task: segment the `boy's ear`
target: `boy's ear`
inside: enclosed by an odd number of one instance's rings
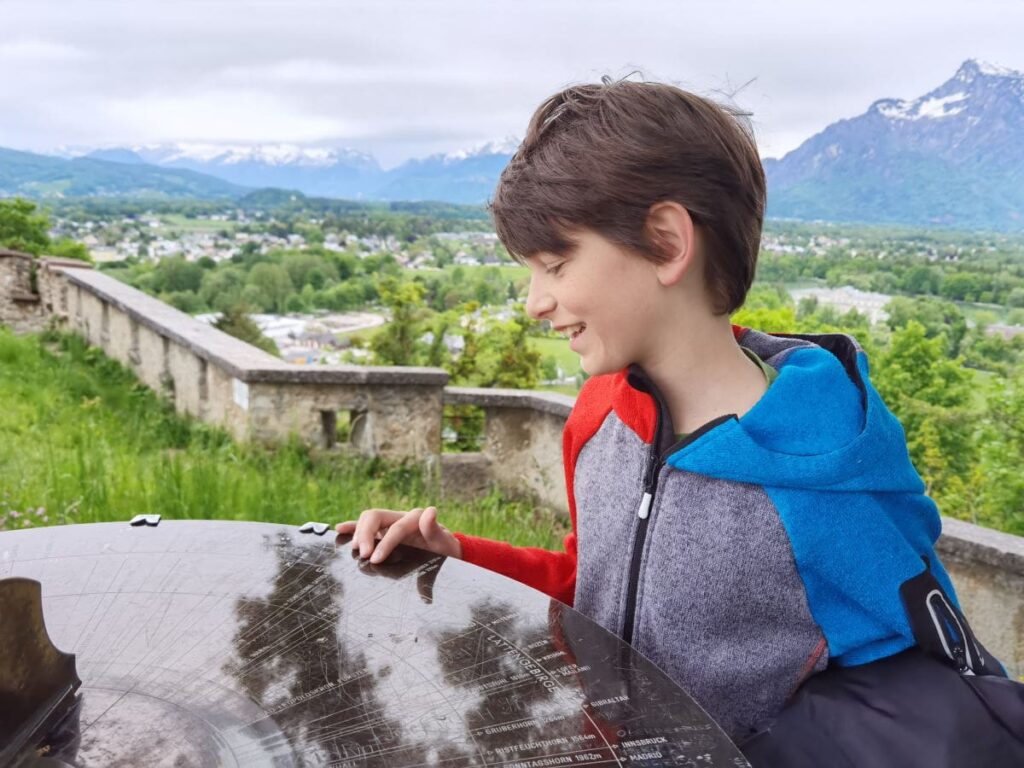
[[[649,209],[646,226],[649,240],[654,250],[665,260],[655,267],[659,282],[666,286],[676,284],[689,271],[696,260],[696,245],[694,225],[688,210],[677,202],[665,201],[654,204]]]

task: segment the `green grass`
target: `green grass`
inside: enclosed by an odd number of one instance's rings
[[[561,337],[530,337],[529,342],[532,347],[540,352],[542,358],[550,356],[555,358],[557,364],[563,371],[565,376],[574,376],[581,371],[579,355],[570,348],[568,340]]]
[[[212,518],[299,524],[311,520],[334,522],[354,518],[363,508],[378,507],[402,510],[439,501],[418,469],[336,453],[316,452],[295,442],[273,449],[237,444],[223,431],[178,415],[117,363],[75,337],[18,337],[0,327],[0,510],[0,529],[50,524],[128,520],[138,513],[160,513],[171,519]],[[477,502],[440,504],[442,523],[453,529],[527,545],[557,547],[566,527],[564,519],[493,492]]]
[[[567,395],[576,398],[579,394],[580,388],[574,384],[570,385],[566,384],[567,385],[540,385],[537,389],[538,391],[549,392]]]
[[[337,336],[340,338],[345,338],[360,337],[367,342],[371,341],[374,337],[385,329],[389,323],[387,321],[379,325],[368,328],[338,333]]]
[[[521,279],[528,279],[530,274],[528,266],[516,265],[497,265],[503,279],[514,281]]]

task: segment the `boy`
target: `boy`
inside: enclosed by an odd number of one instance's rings
[[[434,506],[403,513],[367,509],[357,521],[338,524],[361,556],[380,563],[400,541],[490,568],[563,600],[631,643],[687,689],[741,746],[758,725],[773,719],[803,682],[830,663],[852,667],[892,656],[916,644],[900,594],[901,585],[926,574],[955,602],[953,588],[933,549],[940,518],[908,456],[902,429],[869,383],[865,356],[848,336],[779,337],[730,326],[729,317],[742,303],[754,277],[765,203],[765,178],[754,142],[733,113],[712,102],[661,83],[607,82],[567,89],[547,100],[533,116],[525,139],[501,176],[492,207],[498,233],[507,250],[531,269],[527,311],[565,334],[588,375],[564,432],[564,454],[572,527],[562,552],[524,548],[449,532],[438,524]]]

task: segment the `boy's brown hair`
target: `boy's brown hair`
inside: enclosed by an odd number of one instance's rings
[[[766,196],[764,172],[749,127],[738,111],[667,84],[605,79],[603,83],[569,87],[546,100],[533,115],[525,138],[500,177],[491,208],[500,240],[515,258],[522,259],[541,252],[564,254],[573,248],[572,230],[586,228],[657,263],[666,259],[647,224],[650,206],[663,201],[675,201],[687,209],[706,242],[705,280],[717,312],[730,314],[741,306],[753,280],[760,241]]]

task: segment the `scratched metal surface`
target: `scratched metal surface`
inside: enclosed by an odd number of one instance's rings
[[[155,528],[113,523],[0,532],[0,577],[23,576],[41,581],[47,629],[58,649],[76,654],[81,679],[80,706],[50,743],[50,756],[74,766],[416,766],[536,768],[561,765],[746,766],[744,758],[700,708],[647,660],[577,612],[525,586],[462,562],[404,548],[386,564],[374,566],[355,560],[344,540],[269,524],[166,520]]]

